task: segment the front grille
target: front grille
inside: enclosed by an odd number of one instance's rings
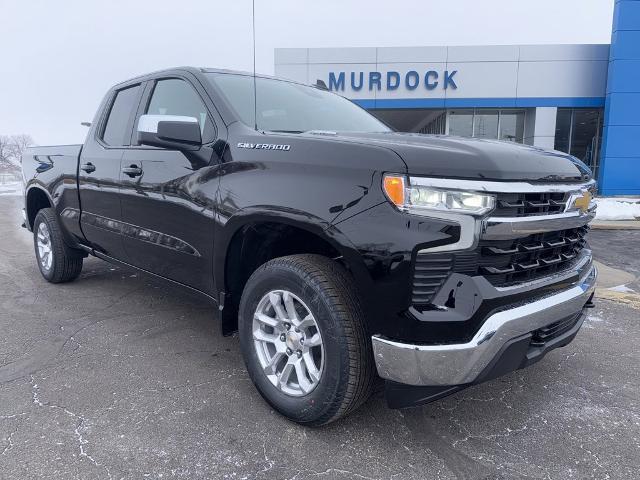
[[[424,253],[416,255],[412,287],[412,301],[414,305],[428,304],[452,272],[473,276],[483,276],[493,285],[497,287],[513,286],[523,282],[534,280],[571,269],[577,263],[580,252],[588,246],[585,237],[590,227],[586,226],[581,227],[532,235],[514,240],[481,240],[475,250],[455,253]]]
[[[528,235],[520,238],[502,240],[488,239],[489,231],[473,250],[445,253],[419,253],[415,259],[412,283],[412,304],[417,305],[429,304],[452,272],[472,276],[481,276],[497,287],[509,287],[568,271],[578,265],[584,257],[580,252],[589,246],[585,238],[589,228],[588,224],[579,227]],[[558,214],[561,219],[573,194],[586,189],[595,195],[595,184],[591,182],[586,184],[564,185],[548,189],[561,191],[523,192],[496,192],[496,206],[489,216],[509,223],[508,218],[523,218],[517,222],[525,224],[527,220],[531,221],[531,232],[547,219],[530,218]]]
[[[454,271],[471,275],[482,275],[495,286],[508,286],[527,281],[533,280],[566,270],[572,266],[580,253],[587,245],[585,238],[589,226],[551,232],[536,234],[513,240],[481,240],[475,251],[456,254]]]
[[[571,315],[561,320],[534,331],[532,337],[531,346],[536,347],[541,347],[550,341],[558,337],[572,329],[578,322],[582,314],[580,311],[579,313]]]
[[[497,194],[496,203],[496,207],[491,215],[495,217],[517,217],[546,215],[563,213],[570,194],[563,192],[543,192],[539,193],[501,193]]]

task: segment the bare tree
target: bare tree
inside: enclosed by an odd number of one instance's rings
[[[11,137],[6,135],[0,135],[0,172],[4,171],[6,172],[10,171],[15,170],[16,166],[12,160],[12,154]]]
[[[11,142],[13,150],[13,158],[20,163],[22,155],[27,148],[36,144],[33,139],[29,134],[18,134],[11,137],[12,141]]]
[[[0,135],[0,171],[13,172],[19,172],[22,155],[27,147],[34,145],[34,142],[31,136],[26,134],[21,134],[12,136],[6,135]]]

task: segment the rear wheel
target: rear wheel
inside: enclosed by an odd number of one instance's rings
[[[54,208],[46,208],[40,210],[36,216],[33,227],[35,253],[39,269],[43,277],[51,283],[61,283],[71,281],[78,277],[82,269],[83,261],[83,256],[82,252],[70,248],[65,244]]]
[[[241,349],[251,378],[261,394],[280,413],[299,423],[315,426],[329,423],[351,412],[365,401],[372,391],[375,375],[370,340],[366,333],[363,316],[358,299],[347,272],[333,260],[317,255],[293,255],[272,260],[257,269],[246,284],[240,304],[239,323]]]

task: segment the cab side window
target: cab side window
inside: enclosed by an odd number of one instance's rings
[[[126,146],[130,145],[130,139],[132,124],[136,110],[139,104],[141,92],[141,85],[136,85],[118,91],[113,101],[103,132],[102,139],[108,146]]]
[[[149,104],[145,113],[155,115],[177,115],[193,117],[197,119],[200,126],[203,144],[213,141],[215,137],[215,128],[206,108],[204,103],[195,89],[184,80],[176,79],[165,79],[157,82],[153,91]]]

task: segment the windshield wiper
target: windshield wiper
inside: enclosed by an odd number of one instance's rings
[[[267,130],[270,132],[283,133],[287,133],[298,134],[305,133],[305,131],[299,130],[281,130],[277,129],[279,130]]]

